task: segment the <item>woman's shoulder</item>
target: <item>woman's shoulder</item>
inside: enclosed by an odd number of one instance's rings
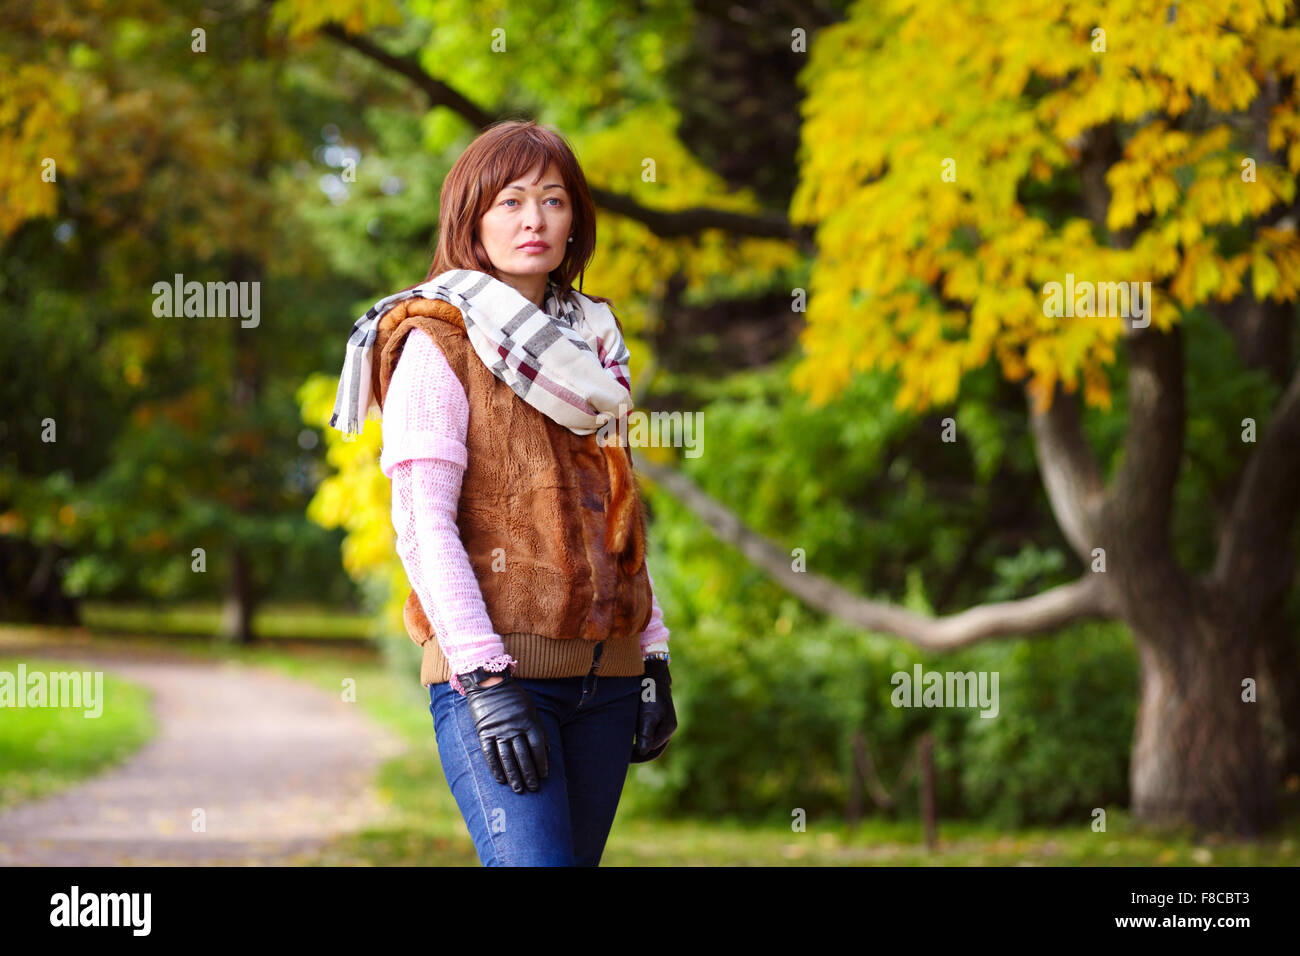
[[[433,283],[426,280],[396,291],[379,300],[372,308],[369,314],[380,316],[380,328],[394,329],[403,320],[412,315],[431,316],[446,319],[453,325],[464,329],[463,317],[459,307],[431,292]]]
[[[408,332],[388,390],[387,401],[383,411],[385,443],[403,444],[403,432],[423,433],[436,431],[440,428],[455,427],[462,443],[469,412],[467,391],[439,345],[423,329],[415,328]]]

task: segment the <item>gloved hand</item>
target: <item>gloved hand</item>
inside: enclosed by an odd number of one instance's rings
[[[644,661],[645,673],[643,682],[647,677],[653,679],[653,701],[644,700],[644,693],[639,705],[636,723],[636,732],[631,758],[632,763],[648,762],[662,754],[678,725],[670,691],[671,680],[667,661],[652,658]]]
[[[547,778],[549,771],[546,732],[531,696],[508,671],[502,671],[503,680],[487,688],[462,679],[470,714],[479,737],[481,749],[493,777],[501,784],[508,783],[516,793],[523,793],[525,785],[532,792],[540,791],[540,779]]]

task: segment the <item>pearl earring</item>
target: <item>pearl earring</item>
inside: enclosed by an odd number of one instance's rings
[[[567,241],[571,243],[572,242],[574,241],[574,237],[573,236],[569,236]]]

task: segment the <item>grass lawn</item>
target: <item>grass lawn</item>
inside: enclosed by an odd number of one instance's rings
[[[180,603],[161,606],[99,602],[85,602],[82,611],[86,626],[93,630],[130,632],[134,634],[187,635],[216,636],[221,628],[222,609],[219,605],[209,602]],[[366,639],[372,637],[373,619],[364,614],[290,603],[268,603],[259,607],[252,620],[253,632],[260,638],[333,638]]]
[[[925,848],[920,824],[867,821],[851,832],[841,821],[810,818],[805,833],[794,833],[786,826],[760,826],[727,820],[661,821],[625,813],[641,772],[654,766],[632,767],[625,792],[601,865],[681,866],[792,865],[1296,865],[1300,860],[1300,814],[1293,813],[1281,833],[1253,843],[1137,827],[1122,809],[1110,810],[1107,833],[1093,833],[1088,826],[1039,828],[1010,832],[983,824],[939,821],[940,847],[933,853]],[[440,768],[426,693],[413,676],[394,674],[373,654],[341,648],[318,647],[289,653],[274,647],[233,649],[153,638],[131,639],[143,647],[178,647],[189,653],[273,668],[337,694],[343,677],[356,680],[357,702],[372,717],[409,741],[407,752],[383,765],[376,783],[390,810],[386,823],[333,843],[324,853],[300,862],[330,865],[397,865],[478,866],[478,860]],[[0,626],[0,641],[13,632]],[[55,632],[42,629],[39,636],[49,639]]]
[[[103,699],[112,699],[113,707],[101,707],[99,717],[87,717],[85,708],[61,707],[6,707],[0,710],[0,808],[42,796],[67,787],[124,759],[153,737],[157,730],[150,707],[151,695],[147,689],[104,672],[102,689]],[[23,658],[27,674],[78,670],[78,665],[72,661]],[[0,670],[16,676],[20,657],[1,656]]]

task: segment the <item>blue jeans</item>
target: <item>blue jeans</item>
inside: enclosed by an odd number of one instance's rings
[[[446,682],[430,685],[430,709],[443,770],[483,866],[598,866],[614,818],[630,764],[642,677],[597,677],[594,666],[585,677],[546,679],[515,678],[533,698],[547,735],[549,771],[538,792],[515,793],[509,785],[496,782],[488,767],[465,699]]]

